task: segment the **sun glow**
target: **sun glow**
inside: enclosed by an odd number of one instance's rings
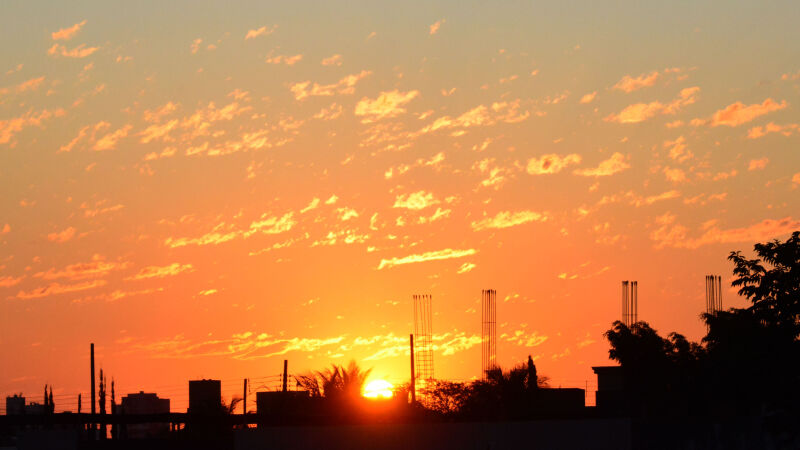
[[[373,380],[365,385],[363,392],[363,396],[367,398],[380,399],[387,399],[393,397],[393,390],[392,392],[393,385],[387,381],[383,380]]]

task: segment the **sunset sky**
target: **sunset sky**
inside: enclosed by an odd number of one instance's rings
[[[145,389],[170,397],[173,411],[186,410],[188,378],[222,378],[226,399],[241,392],[241,379],[275,376],[287,358],[291,374],[356,360],[376,377],[400,383],[409,377],[408,336],[413,329],[412,294],[432,294],[435,376],[462,381],[480,376],[480,289],[497,289],[498,361],[506,368],[530,356],[556,386],[583,387],[596,381],[590,366],[611,364],[603,334],[620,315],[620,280],[638,280],[640,317],[664,334],[675,330],[696,341],[703,336],[704,275],[717,273],[729,287],[731,268],[727,255],[800,228],[800,3],[793,1],[556,2],[235,2],[4,2],[0,20],[0,395],[19,393],[39,402],[44,383],[55,385],[56,409],[76,409],[78,392],[89,393],[88,343],[96,344],[97,365],[116,380],[117,396]],[[723,293],[724,307],[746,305],[728,286]]]

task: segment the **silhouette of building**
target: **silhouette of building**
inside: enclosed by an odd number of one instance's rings
[[[189,380],[189,404],[188,413],[192,414],[207,415],[219,414],[222,412],[221,403],[221,380]]]
[[[559,414],[578,413],[582,412],[585,407],[585,393],[584,389],[574,388],[537,388],[534,393],[534,402],[539,412]]]
[[[261,417],[260,421],[281,421],[294,420],[308,415],[311,403],[311,399],[308,391],[270,391],[266,392],[256,392],[257,414]]]
[[[622,412],[626,410],[628,403],[628,396],[626,388],[625,377],[622,366],[597,366],[592,368],[597,377],[596,405],[597,409],[609,413]]]
[[[170,412],[170,399],[159,398],[157,394],[140,391],[139,393],[128,394],[121,399],[120,409],[122,414],[129,415],[156,414],[166,414]],[[169,423],[145,423],[143,424],[131,424],[127,425],[127,436],[134,439],[155,437],[167,434],[169,431]]]
[[[6,396],[6,415],[21,415],[25,413],[25,398],[20,394],[15,394],[12,396]]]

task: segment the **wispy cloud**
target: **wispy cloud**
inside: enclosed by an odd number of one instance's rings
[[[364,117],[361,122],[367,123],[390,117],[395,117],[407,111],[403,106],[419,95],[419,91],[414,90],[406,92],[400,92],[398,89],[393,91],[381,92],[377,98],[373,99],[365,97],[358,102],[355,108],[355,115]]]
[[[148,266],[142,269],[136,274],[130,277],[126,278],[126,280],[135,280],[133,281],[157,278],[162,278],[177,275],[181,273],[194,271],[193,265],[189,263],[185,264],[173,263],[166,266]]]
[[[28,299],[41,298],[55,295],[82,291],[106,285],[107,281],[99,279],[65,285],[55,282],[45,286],[33,289],[29,291],[19,291],[15,298],[24,299]]]
[[[488,229],[500,229],[507,228],[531,222],[543,222],[548,220],[548,214],[528,210],[515,212],[507,211],[499,212],[493,217],[488,217],[481,220],[472,222],[471,227],[476,231],[480,231]]]
[[[408,194],[403,194],[396,196],[395,202],[393,206],[395,208],[404,208],[414,210],[420,210],[436,204],[440,203],[434,196],[432,193],[421,190],[421,191]]]
[[[71,58],[84,58],[89,56],[99,50],[99,47],[87,47],[86,44],[81,44],[76,47],[69,49],[63,45],[55,43],[48,49],[47,54],[51,56],[61,56]]]
[[[244,39],[247,40],[254,39],[260,36],[266,36],[272,34],[277,29],[277,25],[270,28],[266,26],[263,26],[257,29],[252,29],[248,30],[246,34]]]
[[[446,22],[446,19],[441,19],[430,25],[429,30],[429,34],[431,35],[435,35],[443,24]]]
[[[71,226],[61,231],[50,233],[46,237],[52,242],[62,243],[70,240],[74,237],[76,233],[76,229]]]
[[[599,164],[596,168],[582,169],[577,169],[573,172],[578,175],[596,177],[613,175],[631,167],[627,161],[627,157],[621,153],[616,152],[609,158],[599,163]]]
[[[789,104],[784,100],[778,103],[770,98],[766,98],[762,103],[758,104],[745,105],[740,102],[736,102],[714,113],[709,121],[710,125],[714,127],[723,125],[731,127],[735,127],[751,121],[756,118],[771,112],[780,110],[786,108]]]
[[[50,33],[53,40],[68,40],[75,36],[88,21],[84,20],[69,27],[60,29],[58,31]]]
[[[654,71],[648,74],[642,74],[636,77],[631,77],[630,75],[626,75],[612,87],[615,89],[629,93],[645,87],[649,87],[654,85],[658,79],[660,75],[658,71]]]
[[[448,248],[442,250],[425,252],[420,254],[414,254],[402,257],[393,257],[389,259],[382,259],[377,269],[391,268],[398,265],[417,263],[430,261],[450,259],[455,258],[459,258],[476,254],[478,252],[474,249],[456,250]]]
[[[563,156],[556,154],[545,154],[538,158],[532,158],[528,160],[526,169],[528,173],[532,175],[551,174],[557,173],[570,165],[580,163],[582,159],[580,155],[575,153]]]
[[[700,87],[690,87],[680,91],[679,97],[666,104],[656,101],[648,103],[639,103],[628,106],[618,113],[609,115],[603,119],[608,122],[616,122],[622,124],[629,124],[642,122],[658,115],[674,115],[685,106],[693,104],[696,100],[696,94],[700,91]]]
[[[307,81],[295,83],[290,85],[290,90],[294,95],[296,100],[301,101],[314,96],[332,96],[336,94],[353,94],[355,86],[358,82],[372,73],[371,71],[364,70],[356,74],[349,75],[341,79],[336,83],[324,85]]]

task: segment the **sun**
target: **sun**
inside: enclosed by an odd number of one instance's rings
[[[383,380],[373,380],[365,385],[362,395],[367,398],[378,399],[387,399],[393,397],[393,390],[392,392],[393,385],[387,381]]]

